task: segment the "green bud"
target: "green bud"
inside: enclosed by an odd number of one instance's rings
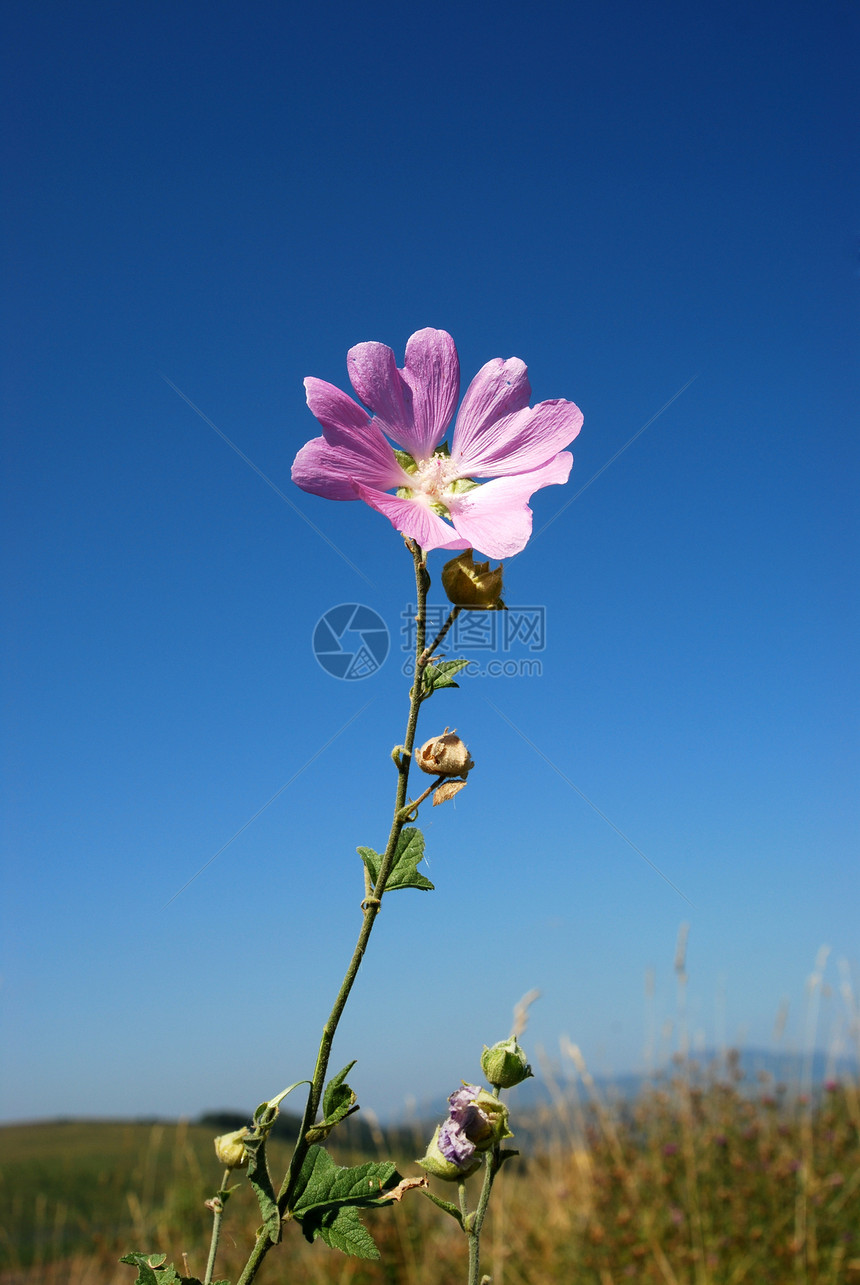
[[[249,1132],[245,1127],[230,1133],[218,1136],[214,1140],[216,1155],[220,1163],[227,1169],[234,1169],[244,1167],[248,1162],[248,1154],[243,1143]]]
[[[489,1083],[498,1088],[510,1088],[533,1076],[532,1070],[515,1036],[489,1047],[485,1046],[481,1059],[482,1070]]]
[[[449,600],[457,606],[473,609],[504,609],[504,604],[501,600],[502,588],[502,564],[491,571],[489,562],[475,563],[472,549],[466,549],[443,566],[441,575],[443,587]]]

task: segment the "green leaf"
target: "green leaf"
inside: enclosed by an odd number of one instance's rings
[[[138,1252],[130,1252],[118,1261],[138,1267],[138,1274],[134,1285],[201,1285],[199,1278],[180,1276],[172,1263],[165,1265],[166,1254],[146,1254]],[[230,1285],[229,1281],[223,1280],[214,1283],[214,1285]]]
[[[457,1208],[454,1204],[441,1198],[428,1189],[424,1189],[423,1194],[429,1199],[438,1207],[456,1219],[462,1229],[463,1227],[463,1216],[461,1210]]]
[[[469,659],[463,658],[452,660],[442,661],[429,665],[425,668],[423,680],[425,694],[429,696],[432,692],[446,688],[455,688],[459,686],[452,678],[469,664]]]
[[[307,1140],[312,1143],[322,1142],[339,1122],[358,1110],[355,1093],[345,1082],[345,1077],[355,1064],[355,1059],[330,1080],[325,1090],[323,1101],[323,1120],[309,1129],[306,1135]]]
[[[372,1239],[359,1220],[358,1209],[376,1207],[387,1204],[386,1193],[398,1184],[401,1178],[392,1162],[370,1162],[354,1167],[337,1166],[328,1153],[320,1146],[311,1146],[299,1174],[291,1213],[300,1221],[304,1235],[310,1242],[320,1237],[328,1244],[354,1256],[365,1258],[377,1258],[378,1253]]]
[[[381,855],[371,848],[365,847],[358,847],[357,851],[369,874],[373,886],[376,883],[381,863]]]
[[[352,1256],[368,1260],[376,1260],[381,1257],[373,1238],[362,1223],[356,1207],[342,1206],[335,1209],[325,1210],[315,1223],[312,1216],[303,1221],[303,1229],[308,1239],[312,1240],[318,1237],[328,1245]]]
[[[345,1082],[346,1077],[356,1063],[354,1059],[329,1081],[325,1089],[323,1100],[323,1110],[326,1121],[335,1115],[340,1119],[342,1119],[346,1109],[354,1104],[356,1097],[354,1093]]]
[[[400,1177],[393,1162],[367,1162],[355,1167],[337,1166],[327,1151],[320,1147],[311,1147],[302,1166],[296,1186],[296,1197],[291,1211],[298,1216],[302,1216],[317,1205],[348,1204],[364,1207],[370,1207],[388,1203],[385,1194],[399,1183]]]
[[[422,890],[434,890],[434,884],[416,869],[424,855],[424,840],[422,832],[414,827],[405,827],[399,837],[392,869],[385,887],[386,892],[404,888],[416,888]],[[359,847],[357,851],[368,870],[375,890],[378,879],[382,857],[372,849]]]
[[[464,658],[455,660],[441,661],[434,664],[429,664],[423,669],[421,699],[427,699],[434,691],[449,687],[456,687],[460,685],[453,680],[453,676],[458,673],[469,664],[469,660]],[[409,689],[411,698],[413,689]]]

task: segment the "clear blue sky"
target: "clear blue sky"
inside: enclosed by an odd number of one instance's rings
[[[410,561],[390,524],[362,504],[332,504],[291,487],[290,461],[315,430],[300,383],[309,373],[345,386],[347,348],[372,338],[402,349],[413,330],[436,325],[455,335],[465,381],[491,356],[527,361],[536,399],[571,397],[586,414],[570,484],[535,496],[536,529],[559,516],[507,569],[508,603],[547,607],[542,677],[478,678],[424,707],[425,734],[456,725],[478,763],[466,792],[426,820],[433,894],[399,893],[388,900],[334,1054],[338,1066],[355,1057],[359,1099],[384,1114],[476,1076],[479,1047],[506,1034],[514,1001],[539,986],[526,1046],[555,1054],[562,1033],[579,1043],[595,1072],[641,1066],[651,1027],[676,1014],[672,959],[679,922],[690,921],[688,1025],[692,1038],[768,1045],[782,1000],[789,1000],[786,1044],[804,1043],[807,978],[821,944],[832,946],[818,1045],[840,1027],[839,959],[858,971],[856,588],[858,197],[857,7],[852,3],[475,5],[37,2],[6,5],[5,569],[7,726],[2,996],[7,1069],[2,1116],[175,1113],[253,1105],[310,1072],[319,1028],[357,932],[362,883],[355,846],[384,843],[394,791],[389,749],[402,738],[406,707],[398,628],[412,590]],[[319,616],[340,602],[364,602],[390,623],[394,649],[380,672],[360,682],[336,682],[316,664],[309,641]],[[287,504],[163,380],[166,375],[290,499]],[[692,376],[697,378],[574,503],[567,503]],[[576,793],[581,790],[688,898],[691,906]],[[173,896],[284,784],[293,781],[177,898]],[[303,519],[304,514],[363,572],[360,576]],[[651,1015],[643,994],[649,968],[657,986]]]

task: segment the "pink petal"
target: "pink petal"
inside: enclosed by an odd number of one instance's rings
[[[350,349],[347,356],[349,378],[357,394],[376,416],[379,427],[410,453],[414,454],[414,424],[411,388],[406,384],[397,368],[393,350],[380,342],[364,342]]]
[[[550,460],[578,435],[584,416],[574,403],[562,400],[544,401],[533,408],[527,407],[471,430],[464,443],[459,432],[459,422],[453,438],[452,460],[460,476],[479,477],[483,476],[498,477],[534,470]]]
[[[330,428],[335,429],[348,428],[361,431],[371,420],[367,411],[339,388],[315,377],[309,377],[304,380],[307,404],[324,429]]]
[[[566,483],[573,461],[571,453],[562,452],[541,467],[515,476],[500,477],[470,491],[446,499],[456,530],[472,548],[490,558],[506,558],[522,552],[532,532],[532,512],[527,503],[532,494],[543,486]]]
[[[457,419],[452,450],[468,455],[475,438],[487,427],[503,417],[528,406],[531,394],[526,365],[518,358],[503,359],[497,358],[486,363],[473,379],[463,399]]]
[[[359,482],[375,487],[384,487],[409,485],[409,477],[397,462],[390,446],[379,433],[380,440],[385,450],[375,448],[372,442],[333,445],[326,437],[317,437],[309,442],[298,452],[292,467],[292,480],[305,491],[333,500],[354,500],[358,498],[354,483]]]
[[[367,342],[350,349],[347,360],[350,379],[357,394],[375,415],[380,428],[417,459],[426,459],[442,439],[453,415],[459,392],[459,364],[453,340],[446,332],[428,328],[415,333],[407,343],[405,368],[399,372],[392,349],[378,342]]]
[[[412,391],[412,405],[414,420],[413,455],[419,459],[427,459],[443,438],[455,411],[459,394],[459,361],[453,339],[448,332],[426,328],[412,335],[407,344],[405,365],[400,375]]]
[[[409,485],[409,477],[396,459],[391,445],[365,410],[339,389],[324,381],[310,377],[304,380],[308,405],[322,426],[327,444],[345,453],[350,458],[341,460],[341,471],[348,469],[354,478],[383,489]]]
[[[458,538],[456,531],[428,506],[414,499],[396,497],[357,483],[355,488],[361,498],[380,513],[389,518],[393,526],[403,534],[415,540],[425,552],[436,548],[449,549],[461,549],[469,547],[469,540]]]
[[[349,468],[345,467],[346,459],[342,453],[335,448],[330,447],[323,437],[318,437],[306,443],[297,454],[292,466],[291,475],[293,482],[305,491],[333,500],[355,500],[359,498],[352,484]]]

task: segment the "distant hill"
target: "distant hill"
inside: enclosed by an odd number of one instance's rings
[[[601,1099],[629,1100],[635,1098],[647,1085],[672,1079],[686,1067],[686,1073],[701,1079],[733,1080],[742,1091],[759,1092],[768,1082],[790,1093],[819,1090],[831,1079],[838,1082],[860,1079],[860,1064],[855,1060],[844,1058],[835,1059],[820,1050],[808,1055],[755,1048],[724,1052],[705,1050],[686,1059],[671,1059],[653,1072],[632,1072],[616,1076],[593,1076],[594,1089]],[[540,1073],[506,1094],[506,1101],[517,1111],[527,1111],[551,1104],[561,1094],[587,1099],[590,1091],[568,1063],[566,1070],[550,1083]],[[446,1114],[447,1102],[445,1096],[422,1103],[410,1112],[411,1117],[424,1120],[435,1119]]]

